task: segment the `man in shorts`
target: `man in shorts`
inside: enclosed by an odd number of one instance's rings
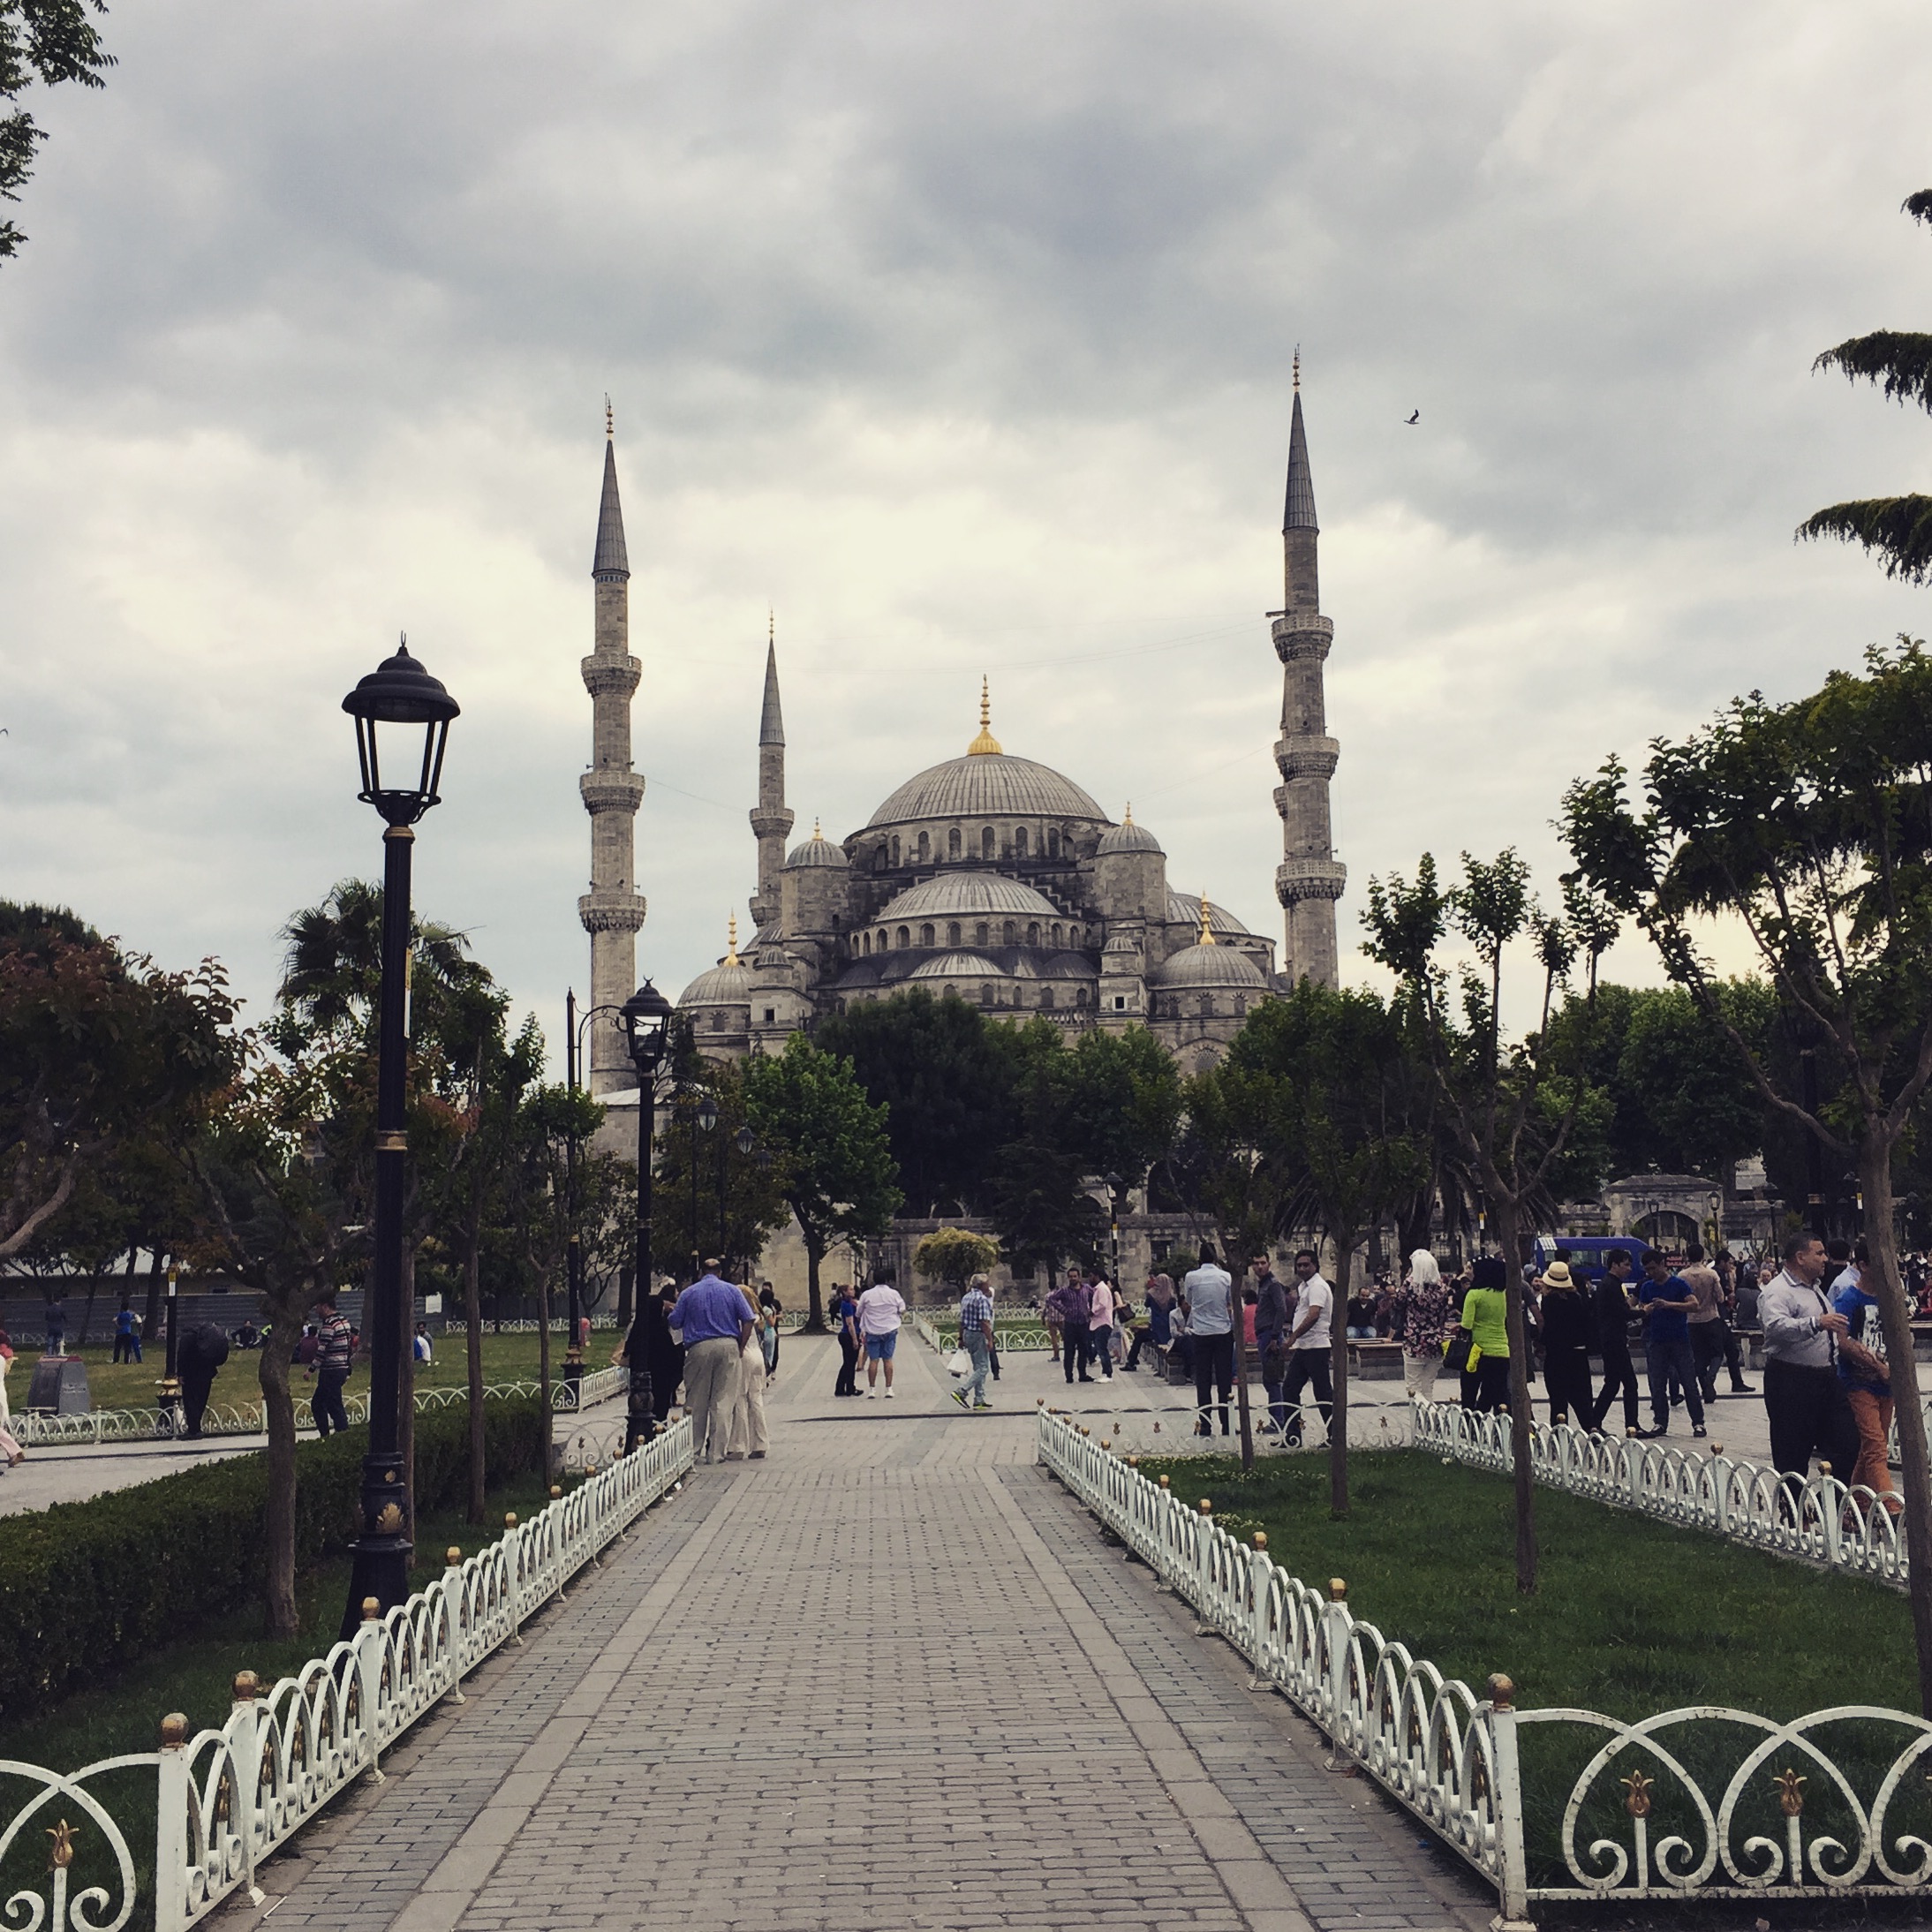
[[[865,1349],[869,1399],[876,1396],[879,1370],[883,1364],[886,1399],[894,1399],[894,1360],[905,1303],[892,1285],[888,1275],[883,1275],[858,1298],[858,1322]]]

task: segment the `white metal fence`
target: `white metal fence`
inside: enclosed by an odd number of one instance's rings
[[[677,1486],[692,1464],[691,1423],[682,1419],[630,1454],[611,1460],[579,1486],[397,1607],[264,1693],[243,1672],[227,1723],[190,1738],[182,1717],[163,1720],[159,1751],[113,1757],[66,1775],[20,1762],[0,1761],[0,1870],[13,1885],[0,1916],[21,1932],[121,1932],[150,1888],[156,1932],[183,1932],[243,1887],[260,1903],[256,1868],[357,1776],[379,1772],[380,1755],[445,1696],[460,1702],[462,1679],[658,1499]],[[52,1841],[51,1863],[34,1883],[19,1883],[17,1850]],[[134,1811],[155,1818],[152,1863],[142,1835],[119,1822]]]
[[[102,1410],[64,1415],[16,1411],[9,1427],[24,1446],[170,1439],[176,1433],[171,1414],[157,1406],[131,1410]],[[576,1389],[560,1378],[552,1380],[551,1407],[561,1414],[587,1408],[629,1390],[629,1368],[615,1366],[585,1373]],[[203,1436],[257,1435],[265,1431],[263,1406],[257,1403],[209,1406],[202,1420]],[[468,1401],[465,1384],[416,1391],[415,1406],[419,1413],[459,1406]],[[485,1385],[486,1401],[538,1396],[541,1385],[532,1378]],[[367,1420],[368,1397],[366,1391],[344,1395],[344,1411],[351,1423]],[[313,1429],[314,1420],[310,1398],[300,1395],[293,1403],[297,1431]]]
[[[1491,1675],[1483,1698],[1348,1611],[1343,1581],[1332,1580],[1325,1596],[1274,1563],[1261,1536],[1245,1546],[1161,1481],[1158,1485],[1071,1420],[1042,1409],[1038,1423],[1040,1460],[1166,1586],[1194,1607],[1199,1629],[1222,1635],[1251,1663],[1250,1688],[1277,1688],[1330,1735],[1337,1755],[1354,1761],[1497,1888],[1505,1919],[1521,1920],[1537,1899],[1634,1901],[1703,1897],[1820,1898],[1932,1892],[1932,1723],[1875,1707],[1845,1706],[1779,1723],[1739,1709],[1695,1706],[1628,1723],[1577,1708],[1516,1709],[1509,1678]]]

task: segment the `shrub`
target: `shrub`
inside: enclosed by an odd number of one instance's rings
[[[79,1687],[260,1595],[267,1486],[266,1459],[253,1454],[201,1466],[123,1491],[8,1520],[0,1549],[0,1691],[10,1723],[42,1709]],[[355,1534],[365,1430],[297,1445],[297,1566],[306,1568],[340,1549]],[[467,1493],[467,1409],[459,1406],[418,1415],[415,1437],[418,1509],[424,1512],[445,1506]],[[486,1479],[496,1483],[540,1466],[543,1416],[538,1402],[529,1400],[486,1405]]]
[[[917,1243],[913,1257],[913,1267],[921,1276],[941,1282],[956,1290],[962,1290],[975,1272],[990,1272],[999,1259],[999,1246],[992,1239],[962,1229],[946,1226],[927,1235]]]

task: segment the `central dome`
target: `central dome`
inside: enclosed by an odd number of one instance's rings
[[[872,814],[868,826],[878,828],[933,819],[967,819],[993,817],[1026,817],[1106,825],[1109,821],[1100,806],[1083,789],[1060,774],[1031,760],[1002,753],[970,752],[925,770],[899,787]]]
[[[1011,914],[1053,920],[1068,917],[1036,890],[1002,875],[977,871],[947,872],[917,885],[896,895],[874,918],[876,922],[979,914]]]

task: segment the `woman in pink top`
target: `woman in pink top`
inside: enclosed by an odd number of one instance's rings
[[[1113,1327],[1113,1297],[1110,1285],[1096,1272],[1093,1279],[1089,1324],[1090,1335],[1089,1348],[1091,1357],[1098,1361],[1106,1379],[1111,1379],[1113,1372],[1110,1344]]]

